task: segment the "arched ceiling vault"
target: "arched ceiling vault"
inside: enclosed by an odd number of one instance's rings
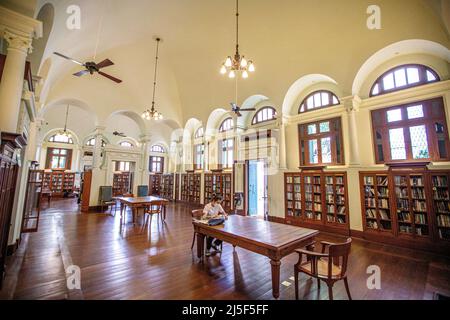
[[[235,100],[235,83],[217,72],[224,58],[234,52],[234,2],[203,0],[175,1],[157,0],[135,0],[131,3],[123,0],[39,0],[35,13],[48,2],[55,7],[54,26],[41,61],[51,58],[51,66],[47,78],[45,103],[71,98],[86,102],[100,119],[106,119],[109,114],[126,106],[134,106],[129,110],[138,114],[150,107],[155,44],[152,37],[159,34],[164,40],[161,46],[159,78],[157,90],[157,109],[176,124],[172,127],[178,128],[191,118],[197,118],[209,128],[213,121],[208,121],[209,116],[217,106],[224,106],[228,110],[229,103]],[[306,75],[315,74],[325,75],[335,81],[343,95],[350,95],[354,90],[354,80],[364,63],[378,51],[394,43],[409,39],[423,39],[447,48],[450,44],[448,33],[438,12],[424,0],[377,0],[382,12],[382,30],[369,30],[366,25],[367,7],[372,3],[368,0],[350,0],[346,1],[324,0],[317,1],[301,0],[241,0],[240,49],[247,57],[255,61],[256,71],[249,79],[238,81],[238,103],[242,104],[246,98],[261,92],[284,112],[286,94],[293,83]],[[97,62],[108,57],[116,63],[106,71],[125,81],[119,85],[98,76],[77,78],[70,75],[78,70],[77,66],[52,55],[55,50],[83,61],[92,59],[98,39]],[[81,8],[81,30],[70,30],[66,28],[67,7],[74,3]]]

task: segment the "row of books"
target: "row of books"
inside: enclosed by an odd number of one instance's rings
[[[448,187],[448,181],[447,176],[433,176],[432,178],[432,182],[433,186],[438,187]]]
[[[378,206],[379,208],[388,209],[389,207],[389,203],[388,199],[378,199],[378,204],[375,199],[376,198],[367,198],[366,197],[365,202],[366,207],[370,207],[374,208]]]
[[[450,216],[448,215],[438,215],[437,218],[438,226],[441,227],[446,227],[450,228]]]
[[[387,186],[388,184],[388,177],[386,176],[376,176],[377,180],[376,181],[378,186]],[[364,184],[367,185],[374,186],[374,177],[372,176],[365,176],[364,179]]]
[[[450,213],[450,202],[448,201],[435,201],[435,205],[438,212],[439,213]]]
[[[436,189],[434,190],[433,191],[433,196],[434,200],[450,200],[449,192],[448,189]]]

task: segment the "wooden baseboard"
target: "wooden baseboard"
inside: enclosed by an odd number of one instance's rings
[[[417,241],[399,238],[392,235],[384,235],[371,232],[366,232],[357,230],[345,229],[339,230],[339,229],[316,224],[310,224],[302,222],[298,223],[290,223],[285,218],[269,216],[269,221],[280,223],[300,226],[302,227],[309,228],[332,234],[350,236],[364,241],[376,243],[380,243],[393,246],[436,253],[448,256],[450,255],[450,243],[438,243],[431,240],[429,241]]]

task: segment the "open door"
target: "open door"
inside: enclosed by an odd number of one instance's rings
[[[40,211],[41,203],[42,197],[41,199],[42,184],[44,172],[43,170],[35,170],[36,167],[33,163],[29,170],[26,194],[24,202],[24,211],[22,223],[22,233],[28,233],[37,232],[38,230]]]
[[[248,160],[247,175],[247,187],[248,193],[247,200],[247,214],[250,216],[255,216],[266,219],[266,217],[268,212],[267,207],[268,207],[267,200],[267,177],[265,161],[263,160]]]

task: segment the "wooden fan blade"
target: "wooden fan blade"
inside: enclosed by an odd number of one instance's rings
[[[238,111],[236,111],[237,116],[240,117],[243,115]]]
[[[71,61],[82,66],[85,66],[85,64],[80,62],[76,60],[66,56],[60,53],[56,52],[54,52],[54,54],[59,56],[63,58]]]
[[[87,70],[83,70],[78,72],[72,75],[79,77],[80,77],[84,75],[89,73],[89,71]]]
[[[97,64],[96,65],[98,69],[104,68],[107,67],[114,65],[114,64],[111,60],[107,59],[106,59],[101,62]]]
[[[256,111],[256,108],[240,108],[242,109],[238,109],[241,111]]]
[[[103,72],[99,71],[98,73],[103,76],[117,83],[121,83],[123,81],[119,79],[107,74]]]

